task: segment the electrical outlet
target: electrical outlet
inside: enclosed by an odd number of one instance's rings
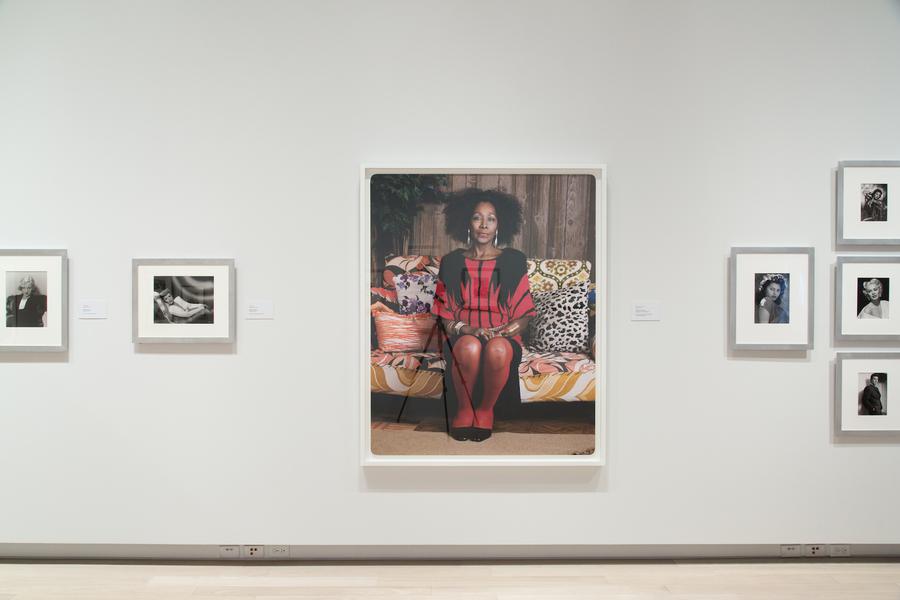
[[[790,544],[786,545],[781,545],[780,550],[780,556],[785,558],[794,557],[799,557],[803,556],[803,547],[798,544]]]
[[[808,544],[803,546],[803,555],[806,557],[823,557],[828,555],[828,544]]]
[[[841,558],[850,557],[851,555],[850,544],[831,544],[829,547],[829,556],[832,557]]]
[[[290,558],[290,546],[286,545],[269,545],[265,547],[265,558],[282,560]]]
[[[261,559],[265,558],[265,546],[261,545],[242,545],[240,556],[245,559]]]
[[[236,545],[220,545],[219,548],[219,559],[239,559],[241,554],[240,550],[240,546]]]

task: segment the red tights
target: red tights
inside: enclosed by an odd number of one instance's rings
[[[464,335],[457,339],[452,348],[454,362],[452,374],[458,407],[450,426],[454,428],[476,427],[491,430],[493,426],[494,409],[500,393],[506,383],[513,354],[511,343],[507,339],[500,337],[490,339],[484,344],[473,335]],[[473,397],[473,389],[480,370],[483,375],[482,397],[476,407]]]

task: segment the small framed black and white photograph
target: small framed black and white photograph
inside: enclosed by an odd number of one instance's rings
[[[895,317],[890,310],[892,283],[900,283],[900,257],[880,256],[854,257],[838,257],[837,263],[836,284],[835,339],[839,341],[864,340],[874,341],[881,340],[900,340],[900,318]]]
[[[230,343],[234,341],[235,313],[234,259],[133,259],[133,342],[138,343]]]
[[[835,409],[835,428],[838,433],[876,433],[895,432],[900,434],[900,410],[896,409],[893,395],[900,395],[900,391],[894,390],[892,384],[900,379],[900,353],[838,353],[836,362]]]
[[[837,243],[844,245],[900,245],[900,208],[892,207],[892,201],[900,195],[900,161],[844,161],[839,164],[837,174],[837,214],[836,223]]]
[[[735,350],[803,350],[813,348],[813,298],[812,294],[814,250],[810,248],[766,248],[740,247],[731,249],[730,268],[730,328],[731,348]]]
[[[4,317],[0,326],[0,351],[19,352],[58,352],[67,350],[68,326],[68,305],[67,254],[65,250],[0,250],[0,284],[4,285]]]

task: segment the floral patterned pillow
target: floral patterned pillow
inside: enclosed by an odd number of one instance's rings
[[[545,292],[580,284],[590,280],[591,266],[590,260],[573,260],[532,258],[527,260],[527,271],[531,292]]]
[[[429,273],[436,276],[439,271],[441,258],[436,256],[414,255],[409,256],[394,256],[386,259],[386,263],[382,275],[384,287],[388,289],[394,289],[396,284],[396,278],[405,273],[420,274],[425,273]]]
[[[406,273],[394,277],[400,314],[408,315],[413,314],[430,313],[434,299],[437,279],[434,275],[427,273],[414,274]]]

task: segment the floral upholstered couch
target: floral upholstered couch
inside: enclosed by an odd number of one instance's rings
[[[529,347],[527,335],[518,371],[522,403],[554,401],[595,401],[595,364],[593,352],[539,352]],[[445,361],[438,348],[429,348],[426,352],[424,343],[421,351],[385,351],[377,347],[375,327],[373,323],[370,369],[371,392],[376,393],[438,399],[442,397]],[[380,311],[401,313],[395,283],[402,285],[404,274],[438,274],[440,258],[425,256],[406,256],[389,259],[384,272],[384,287],[371,289],[371,308],[373,316]],[[581,260],[528,259],[528,276],[532,292],[548,291],[584,283],[590,280],[590,262]],[[594,290],[589,295],[590,323],[594,321]],[[591,330],[589,348],[595,348],[593,330]]]

